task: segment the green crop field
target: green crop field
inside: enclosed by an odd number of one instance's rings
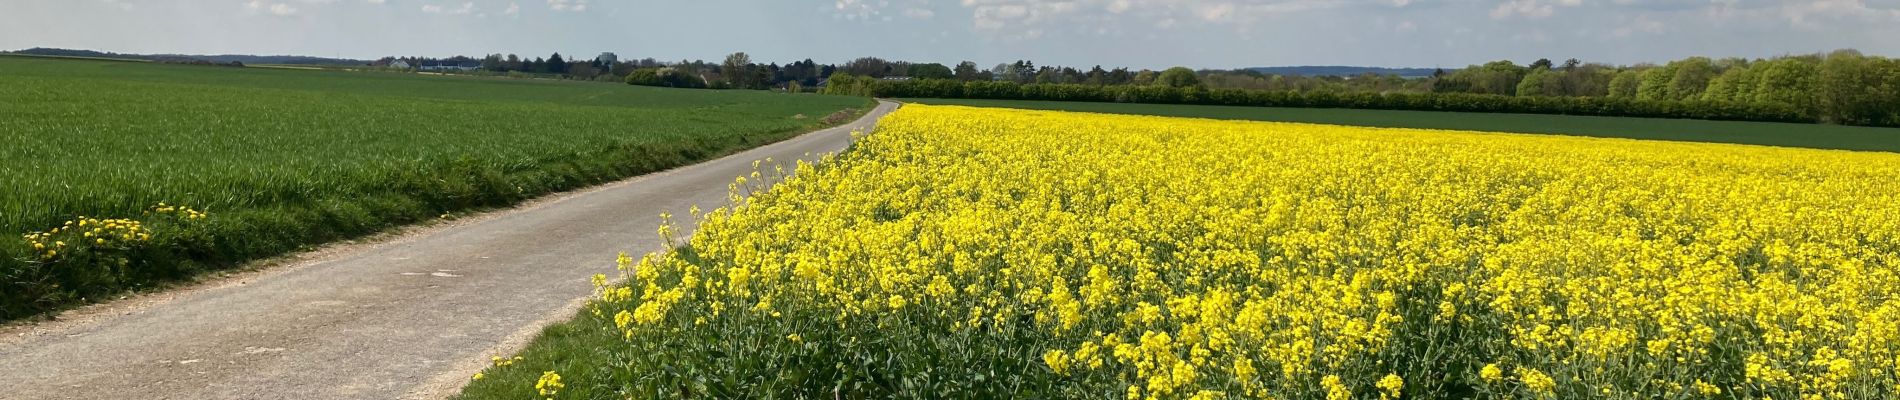
[[[40,240],[0,239],[0,319],[16,318],[122,290],[193,276],[197,273],[458,211],[506,205],[536,196],[686,164],[796,135],[847,109],[867,109],[873,102],[861,98],[740,91],[671,90],[599,83],[431,76],[408,74],[194,66],[91,60],[0,57],[0,172],[0,230],[17,235],[47,234]],[[208,216],[191,220],[156,208],[158,204],[186,205]],[[83,216],[97,219],[124,218],[139,222],[109,221],[51,231]],[[110,224],[114,232],[93,232]]]
[[[1581,136],[1744,144],[1823,149],[1900,152],[1900,129],[1831,125],[1615,117],[1346,109],[1280,108],[1256,107],[1003,100],[956,99],[903,99],[907,102],[988,107],[1205,118],[1314,123],[1345,125],[1574,135]]]

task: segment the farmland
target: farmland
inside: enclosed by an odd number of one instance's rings
[[[1383,110],[1330,108],[1286,108],[1229,106],[965,99],[905,99],[916,103],[1141,115],[1351,125],[1357,126],[1510,132],[1696,142],[1746,144],[1823,149],[1900,152],[1900,128],[1890,128],[1784,123],[1586,116]]]
[[[186,66],[112,61],[0,57],[0,156],[0,229],[28,240],[0,240],[0,319],[18,317],[131,288],[148,287],[304,247],[468,210],[507,205],[536,196],[686,164],[785,138],[837,119],[827,116],[870,105],[866,99],[734,91],[685,91],[559,81],[460,78],[378,73]]]
[[[696,235],[678,238],[674,251],[619,259],[624,285],[598,276],[596,297],[574,321],[553,327],[517,358],[500,358],[466,387],[463,398],[1225,398],[1874,398],[1900,397],[1900,208],[1900,155],[1714,144],[912,105],[887,118],[849,152],[787,179],[770,170],[740,180],[733,190],[781,178],[784,183],[731,205],[680,216],[701,221]]]

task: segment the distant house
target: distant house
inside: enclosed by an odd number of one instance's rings
[[[888,76],[886,77],[880,78],[880,80],[893,81],[908,81],[914,79],[907,76]]]
[[[388,64],[388,67],[398,69],[410,69],[411,65],[405,61],[400,60],[396,60]]]
[[[612,65],[618,62],[617,54],[610,52],[604,52],[597,56],[596,61],[604,65]]]

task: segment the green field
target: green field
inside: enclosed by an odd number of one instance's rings
[[[1553,115],[1342,109],[1282,108],[1258,107],[964,99],[902,99],[916,103],[1186,117],[1311,123],[1362,126],[1554,134],[1600,137],[1744,144],[1790,147],[1869,151],[1900,152],[1900,128],[1886,128],[1806,124]]]
[[[23,240],[0,240],[0,319],[16,318],[122,290],[139,288],[294,250],[459,211],[506,205],[541,195],[691,163],[796,135],[847,109],[867,109],[873,102],[862,98],[738,91],[672,90],[597,83],[265,68],[237,68],[0,56],[0,184],[0,231],[20,235],[50,230],[80,216],[144,220],[151,240],[124,244],[79,236],[77,229],[65,229],[67,247],[52,257]],[[208,218],[187,221],[149,212],[160,202],[206,211]]]

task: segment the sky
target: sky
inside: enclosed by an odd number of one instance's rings
[[[2,0],[0,8],[0,50],[52,47],[136,53],[304,55],[372,59],[388,56],[445,56],[509,53],[540,57],[556,52],[590,58],[604,51],[628,58],[721,60],[729,52],[746,51],[755,61],[784,63],[808,58],[823,63],[839,63],[863,56],[951,64],[968,59],[986,67],[1023,58],[1042,65],[1225,68],[1301,65],[1346,65],[1400,67],[1458,67],[1503,59],[1525,64],[1538,58],[1628,64],[1696,56],[1753,58],[1854,48],[1869,54],[1900,56],[1900,0],[940,0]]]

